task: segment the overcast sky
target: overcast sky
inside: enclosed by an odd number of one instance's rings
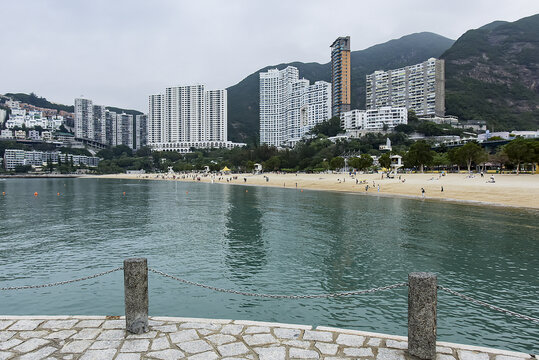
[[[294,61],[327,63],[330,55],[329,46],[336,37],[350,35],[352,50],[358,50],[415,32],[428,31],[456,39],[466,31],[496,20],[514,21],[524,17],[539,13],[539,0],[421,0],[363,1],[274,0],[268,1],[242,0],[128,0],[0,0],[1,17],[0,92],[34,92],[54,102],[73,104],[73,99],[82,95],[98,104],[147,111],[147,96],[174,85],[204,84],[209,88],[225,88],[235,84],[251,73],[265,66]]]

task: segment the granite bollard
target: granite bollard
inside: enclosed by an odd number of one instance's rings
[[[436,359],[436,316],[437,294],[437,278],[435,274],[423,272],[415,272],[409,274],[408,313],[408,353],[421,359]]]
[[[132,258],[124,260],[124,285],[125,307],[126,329],[129,332],[135,334],[141,334],[149,331],[148,324],[148,307],[149,303],[148,296],[148,267],[146,258]]]

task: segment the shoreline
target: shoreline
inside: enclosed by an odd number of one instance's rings
[[[399,174],[404,181],[397,179],[381,179],[381,174],[358,174],[354,177],[347,173],[331,174],[287,174],[267,173],[256,175],[250,174],[240,174],[222,175],[190,173],[172,176],[152,173],[147,174],[84,175],[80,178],[99,178],[133,180],[162,180],[196,183],[200,182],[230,185],[261,186],[299,190],[329,191],[357,195],[364,195],[386,197],[395,197],[423,201],[440,201],[457,204],[481,206],[506,207],[514,209],[539,210],[539,177],[531,175],[495,174],[495,183],[486,183],[491,175],[487,175],[483,178],[478,174],[471,178],[464,174],[448,174],[442,177],[437,174]],[[425,188],[425,198],[421,194],[421,188]],[[364,188],[369,184],[369,190]],[[269,182],[264,179],[267,175]]]

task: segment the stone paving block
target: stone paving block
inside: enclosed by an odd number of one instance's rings
[[[179,350],[173,349],[168,349],[166,350],[158,351],[154,352],[150,352],[145,355],[150,356],[148,357],[164,360],[176,360],[184,358],[184,353]]]
[[[219,356],[213,351],[210,351],[206,352],[188,357],[188,360],[212,360],[219,359]]]
[[[384,348],[380,348],[377,355],[376,360],[405,360],[404,353],[402,350],[396,350]]]
[[[289,345],[287,346],[302,348],[307,349],[311,347],[312,346],[312,342],[308,341],[296,340],[288,340],[283,342],[284,345]]]
[[[509,356],[505,355],[497,355],[495,358],[495,360],[522,360],[522,358]]]
[[[14,331],[0,331],[0,341],[6,341],[13,337],[14,336],[16,332]]]
[[[386,341],[386,347],[391,348],[403,349],[404,350],[408,349],[408,344],[407,342],[397,341],[389,339],[387,340]]]
[[[160,337],[153,340],[151,346],[151,350],[157,351],[155,350],[161,350],[165,349],[170,348],[170,344],[169,341],[166,336],[162,336],[164,337]]]
[[[48,356],[57,350],[57,349],[51,346],[47,346],[36,351],[20,356],[19,360],[40,360]]]
[[[0,360],[7,360],[12,358],[13,354],[12,352],[2,351],[0,351]]]
[[[187,322],[180,325],[180,328],[193,329],[203,329],[215,331],[219,330],[221,327],[221,325],[210,323]]]
[[[124,339],[126,335],[126,331],[124,330],[105,330],[98,336],[97,340],[117,340]]]
[[[124,320],[105,320],[102,325],[101,327],[104,329],[125,329],[126,325],[126,321]]]
[[[349,358],[337,357],[324,357],[324,360],[349,360]]]
[[[452,355],[442,354],[436,354],[436,360],[456,360]],[[515,359],[521,360],[522,359],[514,358]]]
[[[120,351],[121,352],[144,352],[148,350],[150,345],[150,341],[146,339],[137,339],[135,340],[125,340]]]
[[[240,334],[243,329],[243,325],[227,324],[229,325],[224,325],[222,329],[221,328],[221,333],[224,334],[236,335]]]
[[[71,339],[85,339],[87,340],[94,339],[103,331],[100,329],[90,328],[88,329],[83,329],[79,331],[74,335],[73,335]]]
[[[156,337],[157,335],[157,331],[148,331],[150,332],[139,334],[132,334],[128,332],[126,334],[126,339],[151,339]]]
[[[228,335],[219,334],[215,334],[213,335],[207,336],[205,339],[211,342],[212,344],[217,345],[221,345],[232,342],[237,341],[237,340],[234,336]]]
[[[65,353],[81,353],[85,351],[92,344],[92,340],[74,340],[67,342],[60,350],[60,352]]]
[[[68,338],[77,332],[76,330],[61,330],[48,334],[50,335],[45,336],[46,339],[57,339],[64,340]]]
[[[334,355],[337,353],[338,349],[339,346],[336,344],[324,343],[320,342],[316,342],[315,345],[316,349],[317,347],[321,353],[325,355]]]
[[[205,336],[216,332],[217,331],[205,329],[198,329],[198,331],[201,335]]]
[[[20,339],[13,338],[12,340],[0,342],[0,350],[8,350],[13,347],[23,342],[23,340],[18,340]]]
[[[113,359],[115,355],[117,350],[115,349],[106,349],[104,350],[88,350],[78,359],[81,360],[111,360]]]
[[[27,331],[34,330],[44,321],[42,320],[18,320],[8,328],[8,330],[17,331],[25,330]]]
[[[174,324],[166,324],[168,325],[153,326],[151,329],[156,331],[170,333],[178,331],[178,329],[176,325]]]
[[[101,341],[96,341],[91,345],[89,349],[94,350],[113,349],[117,349],[120,345],[121,341],[119,340],[105,340]]]
[[[243,336],[243,340],[250,346],[276,343],[280,342],[272,336],[274,335],[268,334],[257,334],[253,335],[245,335]]]
[[[27,340],[24,342],[13,348],[13,350],[23,353],[29,352],[34,350],[46,344],[50,343],[50,341],[48,340],[41,339],[37,338],[34,338]]]
[[[191,329],[192,330],[185,330],[169,334],[171,341],[174,343],[184,342],[199,339],[199,336],[195,330]]]
[[[45,330],[37,330],[33,331],[20,331],[18,334],[19,337],[23,339],[38,338],[42,338],[46,336],[49,332]]]
[[[276,337],[280,339],[298,339],[301,333],[301,330],[297,329],[279,328],[274,328],[273,332]]]
[[[333,338],[333,334],[331,332],[327,332],[311,330],[305,330],[303,337],[304,340],[311,340],[327,342],[331,342]]]
[[[72,320],[50,320],[45,322],[41,327],[45,329],[70,329],[80,320],[74,319],[70,319]]]
[[[368,346],[377,347],[379,347],[381,343],[382,339],[380,338],[370,338],[367,343]]]
[[[96,320],[82,320],[73,327],[80,328],[96,328],[101,326],[102,323],[103,325],[104,320],[100,320],[94,319]]]
[[[437,346],[436,348],[436,352],[438,353],[447,354],[453,354],[453,352],[451,348],[441,346]]]
[[[301,349],[295,348],[290,348],[289,353],[289,357],[291,358],[306,359],[319,359],[319,355],[316,351],[312,350]]]
[[[358,348],[348,347],[343,350],[344,354],[348,356],[357,357],[373,357],[374,355],[371,348]]]
[[[218,349],[221,355],[225,357],[230,356],[242,355],[250,352],[248,348],[241,342],[234,342],[236,343],[232,343],[224,345],[219,346]]]
[[[271,347],[267,348],[253,348],[254,351],[259,355],[259,359],[262,360],[285,360],[286,358],[286,348],[284,347]]]
[[[141,354],[131,353],[121,353],[116,356],[115,360],[140,360],[141,358]]]
[[[365,337],[361,336],[344,334],[339,334],[337,337],[336,342],[337,344],[349,346],[358,347],[362,346],[365,340]]]
[[[178,347],[183,351],[188,353],[193,354],[204,352],[210,350],[212,350],[212,348],[209,344],[202,340],[196,340],[194,341],[182,342],[177,344]]]
[[[257,326],[252,326],[246,328],[244,333],[247,334],[267,333],[271,332],[269,327]]]
[[[14,321],[12,320],[0,320],[0,330],[4,330],[5,329],[12,324],[13,324]]]
[[[458,350],[457,352],[460,360],[488,360],[489,358],[488,354],[484,353],[479,353],[471,351],[462,350]]]

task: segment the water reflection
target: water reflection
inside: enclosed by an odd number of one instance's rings
[[[266,245],[262,237],[262,215],[259,190],[255,188],[250,188],[246,191],[244,187],[236,186],[229,186],[226,200],[228,204],[228,208],[226,211],[226,230],[225,235],[227,248],[225,254],[225,263],[233,277],[240,279],[248,278],[259,272],[267,263]]]

